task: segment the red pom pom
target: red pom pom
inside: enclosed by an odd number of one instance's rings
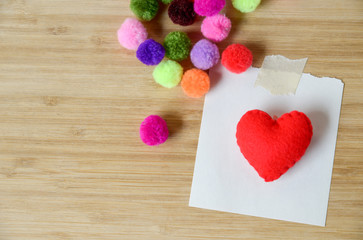
[[[248,48],[241,44],[232,44],[225,49],[222,54],[222,65],[226,67],[226,69],[230,71],[231,72],[239,74],[245,71],[252,65],[253,57],[253,56],[251,52]]]
[[[243,155],[263,179],[267,182],[276,180],[297,162],[301,159],[309,145],[313,134],[313,129],[310,120],[304,113],[296,111],[282,115],[279,119],[275,120],[270,117],[267,113],[259,110],[253,110],[246,113],[240,120],[237,126],[237,132],[236,134],[237,142]]]
[[[173,0],[168,9],[168,14],[173,23],[178,24],[182,26],[187,26],[193,24],[195,20],[196,14],[194,10],[194,5],[193,1],[187,0]]]

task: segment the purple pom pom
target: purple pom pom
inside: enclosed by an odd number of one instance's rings
[[[220,58],[220,55],[218,47],[216,45],[205,39],[202,39],[195,44],[190,54],[191,60],[195,67],[204,70],[206,70],[212,67],[217,64]]]
[[[163,46],[159,43],[153,40],[153,39],[149,39],[145,41],[138,47],[136,54],[136,57],[143,63],[146,65],[155,65],[159,64],[164,57],[165,55],[165,50]]]
[[[169,133],[167,125],[164,119],[163,119],[159,116],[155,115],[151,115],[146,118],[145,118],[140,127],[140,137],[142,141],[146,144],[150,146],[153,146],[158,145],[163,143],[168,139]]]

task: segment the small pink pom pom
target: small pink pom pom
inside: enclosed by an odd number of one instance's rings
[[[210,17],[206,17],[203,21],[201,27],[201,31],[204,36],[209,39],[215,42],[219,42],[222,41],[226,38],[227,38],[230,32],[231,28],[231,23],[230,19],[223,15],[219,14]]]
[[[137,50],[140,44],[144,42],[147,38],[148,34],[145,28],[142,23],[138,20],[134,18],[127,18],[123,23],[117,32],[118,38],[119,43],[124,47],[130,50]]]
[[[163,143],[168,139],[169,133],[167,125],[164,119],[163,119],[159,116],[155,115],[151,115],[146,118],[145,118],[140,127],[140,137],[142,141],[146,144],[150,146],[153,146],[158,145]]]

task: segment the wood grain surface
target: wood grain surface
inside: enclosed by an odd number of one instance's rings
[[[0,240],[74,240],[97,239],[107,240],[162,239],[347,239],[363,239],[363,81],[362,77],[363,59],[363,0],[264,0],[256,12],[242,14],[233,9],[229,0],[224,11],[233,21],[233,29],[229,38],[218,45],[221,51],[230,43],[243,43],[251,49],[255,57],[253,66],[260,67],[265,55],[280,54],[293,59],[309,57],[305,71],[314,75],[335,77],[344,80],[345,86],[326,227],[319,227],[187,207],[188,203],[204,100],[187,98],[179,86],[169,90],[158,86],[152,79],[153,67],[146,67],[135,58],[135,53],[124,49],[117,43],[116,32],[123,20],[132,15],[126,0],[0,0]],[[159,114],[165,118],[170,128],[171,138],[164,144],[153,149],[140,142],[138,131],[140,122],[149,114]],[[145,24],[151,37],[161,42],[168,32],[178,29],[187,32],[194,43],[201,38],[200,29],[201,17],[190,28],[173,25],[166,13],[167,7],[161,7],[161,13],[152,21]],[[191,67],[190,61],[183,61],[183,66],[187,69]]]

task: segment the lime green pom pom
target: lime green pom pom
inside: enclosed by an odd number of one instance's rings
[[[166,55],[169,59],[177,61],[181,61],[187,58],[189,54],[191,45],[191,42],[189,38],[186,33],[175,31],[177,32],[172,32],[167,35],[164,41],[164,47],[166,51]]]
[[[153,19],[156,15],[159,9],[159,5],[158,0],[131,0],[130,3],[130,8],[135,15],[140,19],[145,21],[149,21]]]
[[[253,11],[257,8],[261,1],[262,0],[232,0],[233,7],[240,11],[244,13],[252,12]]]
[[[183,70],[182,66],[178,63],[174,61],[170,60],[163,61],[157,65],[153,72],[153,77],[156,82],[164,87],[168,88],[172,88],[178,85],[182,78],[183,74]]]
[[[167,4],[171,3],[173,0],[161,0],[162,3]]]

